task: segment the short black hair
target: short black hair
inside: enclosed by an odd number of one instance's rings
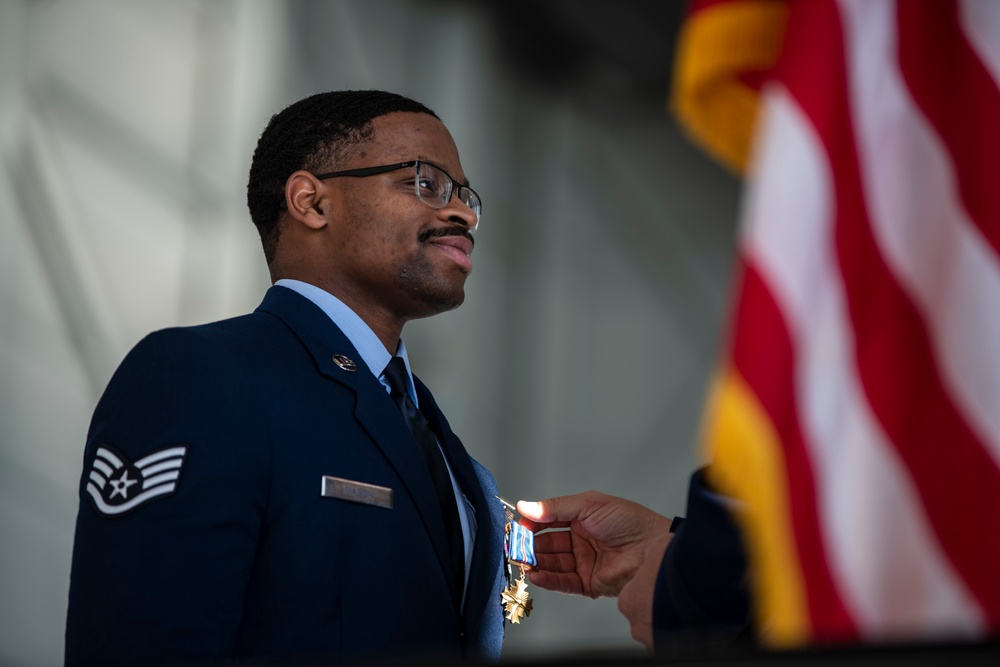
[[[298,101],[272,116],[260,137],[253,155],[247,187],[247,202],[252,220],[260,235],[266,259],[269,265],[275,256],[279,234],[279,221],[283,209],[285,185],[288,177],[297,170],[334,169],[336,162],[343,159],[353,147],[370,139],[372,135],[372,121],[381,116],[396,112],[426,113],[438,119],[434,112],[422,104],[399,94],[376,90],[349,90],[319,93]]]

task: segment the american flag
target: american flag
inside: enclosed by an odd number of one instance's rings
[[[993,0],[708,0],[692,3],[679,41],[673,108],[692,136],[732,168],[748,172],[729,334],[707,412],[705,440],[715,484],[748,507],[739,520],[749,548],[758,630],[773,646],[835,641],[886,641],[990,636],[1000,630],[1000,194],[1000,3]]]

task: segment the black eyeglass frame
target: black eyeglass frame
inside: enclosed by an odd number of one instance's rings
[[[461,201],[471,208],[476,215],[476,224],[472,227],[474,231],[478,224],[482,209],[482,201],[480,196],[470,187],[458,182],[443,169],[435,164],[420,160],[411,160],[400,163],[330,172],[322,174],[316,174],[315,177],[322,180],[337,177],[365,177],[412,167],[415,171],[415,175],[419,175],[420,164],[425,164],[439,171],[447,177],[449,182],[444,203],[440,206],[435,206],[420,195],[420,184],[418,179],[415,185],[417,198],[433,208],[442,209],[451,198],[452,194],[457,193]],[[462,197],[462,190],[466,190],[472,196],[468,199],[478,201],[478,207],[469,204]]]

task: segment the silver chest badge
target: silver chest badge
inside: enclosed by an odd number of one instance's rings
[[[347,356],[339,354],[332,355],[332,360],[338,367],[347,372],[354,372],[357,370],[357,366],[355,362]]]

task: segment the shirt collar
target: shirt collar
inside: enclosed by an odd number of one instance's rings
[[[392,357],[375,333],[355,312],[335,296],[316,286],[295,279],[280,279],[273,284],[295,291],[308,299],[321,309],[341,330],[354,346],[372,373],[388,388],[388,384],[382,381],[381,376]],[[400,338],[395,356],[402,357],[406,367],[408,387],[411,398],[416,405],[417,399],[408,357],[404,342]]]

